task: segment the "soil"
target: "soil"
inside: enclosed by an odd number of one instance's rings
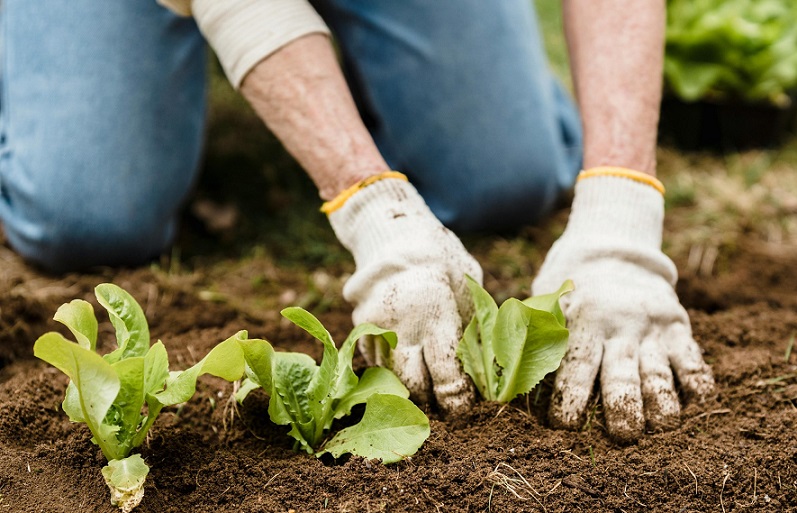
[[[333,462],[294,452],[285,428],[268,423],[266,395],[256,392],[239,408],[230,401],[233,386],[214,378],[201,378],[195,400],[163,412],[140,451],[151,467],[143,501],[136,512],[332,512],[623,511],[723,512],[738,511],[797,511],[797,347],[787,359],[788,340],[797,332],[797,252],[740,244],[713,277],[685,276],[677,289],[692,318],[695,337],[714,371],[718,390],[706,403],[685,405],[680,426],[672,432],[646,434],[636,445],[619,446],[603,430],[600,398],[579,433],[548,428],[546,410],[551,393],[549,376],[535,392],[505,407],[480,403],[466,418],[447,421],[431,410],[431,437],[413,458],[388,467],[353,456]],[[105,460],[84,426],[70,423],[59,407],[67,381],[58,371],[31,357],[32,342],[43,332],[58,328],[51,318],[59,304],[78,297],[93,301],[93,286],[110,280],[129,290],[145,307],[154,339],[162,339],[169,350],[172,368],[186,368],[219,341],[244,328],[282,348],[321,356],[318,345],[278,317],[279,305],[314,293],[307,277],[262,258],[250,260],[211,277],[200,271],[171,272],[160,266],[51,277],[25,266],[6,246],[0,251],[0,512],[114,512],[100,472]],[[318,315],[338,341],[352,328],[347,305],[339,301],[329,301]],[[486,285],[499,295],[501,270],[488,253],[477,255],[491,277]],[[101,337],[113,332],[108,321],[101,323]],[[339,295],[340,281],[328,285]]]

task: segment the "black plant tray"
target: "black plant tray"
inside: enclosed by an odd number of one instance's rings
[[[673,145],[682,150],[693,151],[697,150],[726,151],[773,147],[782,143],[789,135],[793,135],[797,126],[797,98],[787,107],[780,107],[767,103],[718,103],[706,101],[686,102],[674,97],[665,97],[662,102],[661,115],[659,125],[659,139],[661,143]]]

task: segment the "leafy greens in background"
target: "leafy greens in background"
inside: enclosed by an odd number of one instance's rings
[[[143,311],[134,298],[114,284],[101,284],[94,289],[98,301],[107,310],[116,333],[117,349],[103,356],[96,353],[98,323],[92,307],[88,302],[77,299],[60,307],[53,318],[71,331],[77,342],[71,342],[55,331],[46,333],[35,342],[34,355],[56,367],[70,378],[62,406],[72,422],[86,423],[93,436],[91,440],[99,446],[109,463],[101,471],[111,491],[111,502],[128,513],[139,504],[144,494],[144,484],[149,468],[139,454],[130,455],[131,451],[142,443],[163,407],[188,401],[194,394],[198,375],[211,374],[230,381],[240,379],[244,371],[244,360],[239,342],[246,339],[246,332],[241,332],[218,345],[196,365],[182,372],[170,372],[166,349],[160,340],[150,347],[149,329]]]
[[[488,293],[475,281],[468,276],[468,284],[476,311],[474,318],[468,325],[458,346],[457,352],[465,371],[472,379],[481,396],[487,401],[509,402],[518,395],[528,393],[548,373],[557,369],[566,352],[569,333],[558,301],[562,295],[573,290],[573,283],[568,279],[556,293],[532,297],[523,301],[510,298],[499,307]]]
[[[668,0],[665,65],[664,71],[666,87],[684,100],[693,101],[698,99],[764,101],[779,105],[789,105],[789,94],[797,90],[797,3],[793,0]]]
[[[336,458],[347,452],[370,459],[381,459],[385,464],[399,461],[415,453],[430,434],[429,422],[423,412],[408,399],[409,393],[397,377],[388,369],[377,367],[367,369],[359,379],[352,369],[352,360],[357,339],[365,335],[382,336],[393,349],[397,344],[396,334],[369,324],[361,324],[352,331],[338,350],[329,333],[313,315],[298,307],[283,309],[282,315],[320,341],[324,348],[321,364],[317,365],[311,357],[303,353],[275,352],[269,343],[261,340],[240,341],[245,356],[247,377],[236,397],[241,403],[251,390],[261,387],[270,395],[269,416],[277,425],[291,425],[289,435],[296,439],[296,447],[319,456],[329,453]],[[340,431],[324,443],[333,421],[349,415],[353,407],[359,404],[366,404],[361,422]]]

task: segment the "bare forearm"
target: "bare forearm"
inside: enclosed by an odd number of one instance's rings
[[[577,96],[584,124],[584,168],[609,165],[626,167],[655,175],[656,169],[655,156],[657,129],[661,93],[664,33],[666,12],[664,0],[647,0],[643,2],[624,0],[564,0],[564,20]]]
[[[256,65],[242,82],[241,91],[264,122],[308,173],[318,187],[321,197],[326,200],[332,199],[343,189],[368,176],[387,170],[387,165],[361,120],[339,66],[328,36],[312,34],[293,41]]]

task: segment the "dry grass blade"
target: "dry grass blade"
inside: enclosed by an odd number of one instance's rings
[[[730,476],[730,472],[729,472],[727,473],[726,473],[723,480],[722,485],[720,496],[721,508],[723,513],[725,513],[724,500],[724,491],[726,483]]]
[[[708,411],[710,412],[705,412],[695,416],[693,419],[699,419],[705,417],[709,417],[712,415],[728,414],[731,413],[731,409],[717,409],[719,410]]]
[[[283,471],[279,471],[270,478],[268,480],[263,487],[264,489],[268,487]]]
[[[685,467],[692,476],[694,478],[695,484],[695,496],[699,495],[698,494],[698,481],[697,477],[694,473],[689,467],[689,466],[685,464]]]
[[[491,482],[494,486],[502,486],[516,498],[524,501],[529,500],[533,500],[537,502],[544,512],[546,509],[540,499],[544,497],[535,490],[523,475],[510,465],[502,462],[498,464],[494,470],[487,476],[487,481]],[[503,473],[502,468],[508,469],[509,473]],[[553,492],[558,486],[557,484],[549,493]]]
[[[624,496],[630,500],[631,500],[641,507],[646,508],[648,507],[648,505],[643,503],[637,499],[632,497],[627,493],[628,483],[626,483],[623,492]]]

